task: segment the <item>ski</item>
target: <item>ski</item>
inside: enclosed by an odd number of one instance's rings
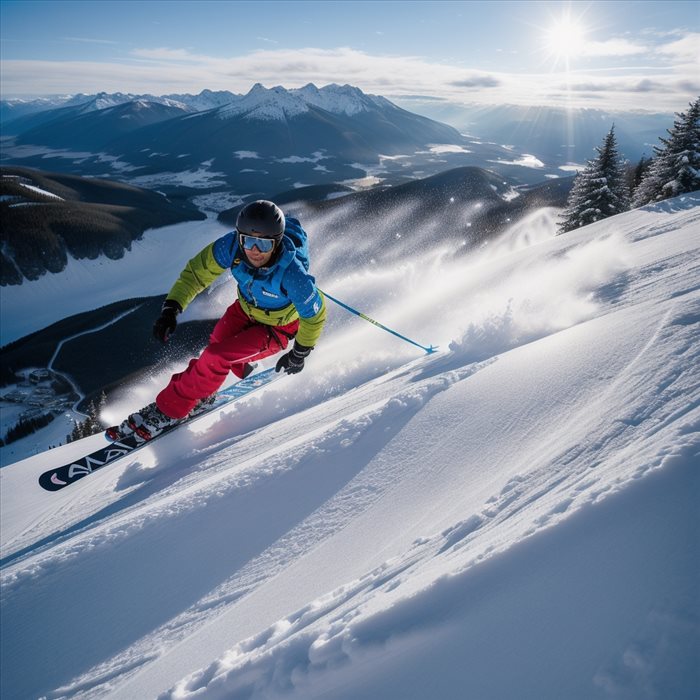
[[[276,372],[274,367],[248,377],[219,392],[211,405],[195,415],[167,428],[149,440],[145,440],[134,433],[111,443],[87,455],[65,465],[48,470],[39,476],[39,485],[47,491],[58,491],[93,472],[127,455],[184,425],[188,425],[202,417],[251,393],[269,384],[285,374]]]

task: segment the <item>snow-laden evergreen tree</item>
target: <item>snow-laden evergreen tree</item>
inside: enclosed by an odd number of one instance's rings
[[[86,418],[82,421],[75,422],[72,432],[66,436],[66,442],[72,442],[87,437],[100,432],[103,430],[99,417],[101,411],[106,404],[106,396],[103,390],[96,405],[93,399],[89,404]]]
[[[613,126],[605,138],[602,145],[596,148],[598,156],[588,162],[583,170],[576,176],[559,229],[559,233],[564,233],[629,210],[629,193],[626,176],[626,166],[618,152]]]
[[[98,412],[94,400],[89,402],[86,419],[82,423],[82,432],[85,437],[95,434],[101,431],[100,423],[98,417]]]
[[[86,436],[82,434],[82,422],[78,422],[74,421],[73,429],[66,437],[66,442],[69,443],[76,441]]]
[[[100,420],[100,417],[105,408],[107,404],[107,398],[106,394],[104,390],[102,390],[98,399],[96,417],[99,424]]]
[[[652,162],[652,158],[642,155],[640,159],[636,165],[629,163],[626,170],[627,180],[627,186],[630,193],[633,193],[639,186]]]
[[[690,104],[687,112],[676,113],[676,119],[672,128],[667,130],[669,138],[659,137],[663,145],[655,148],[656,155],[634,194],[633,205],[637,207],[700,189],[700,97],[695,102]]]

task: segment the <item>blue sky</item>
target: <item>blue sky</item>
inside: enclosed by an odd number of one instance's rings
[[[407,2],[403,1],[305,2],[150,1],[146,0],[96,1],[0,1],[1,50],[0,85],[3,96],[108,91],[161,94],[226,89],[240,94],[257,82],[294,88],[305,84],[350,83],[368,92],[395,98],[418,95],[456,102],[516,103],[679,110],[700,93],[700,3],[688,1],[644,2]]]

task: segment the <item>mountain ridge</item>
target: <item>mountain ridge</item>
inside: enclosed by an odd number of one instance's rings
[[[228,91],[214,91],[206,89],[195,95],[187,93],[158,95],[147,93],[140,94],[103,92],[92,94],[81,94],[56,98],[38,98],[33,100],[19,99],[0,100],[0,116],[5,128],[12,128],[12,122],[19,117],[59,109],[78,109],[82,111],[93,111],[133,101],[151,102],[179,108],[185,111],[205,111],[243,100],[267,90],[261,83],[255,83],[247,93],[238,94]],[[270,91],[289,94],[331,112],[344,112],[349,115],[361,110],[367,99],[379,105],[394,104],[380,96],[366,94],[356,87],[346,84],[342,86],[335,83],[328,84],[320,88],[311,82],[302,87],[287,89],[280,86],[272,87]]]

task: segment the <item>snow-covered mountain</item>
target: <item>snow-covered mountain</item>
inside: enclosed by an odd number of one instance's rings
[[[236,95],[228,91],[214,91],[207,89],[203,89],[198,95],[192,95],[187,93],[181,94],[171,94],[162,96],[162,99],[172,100],[179,104],[185,105],[190,111],[204,111],[222,106],[236,99]]]
[[[31,100],[21,99],[0,100],[0,114],[5,134],[15,134],[25,131],[41,122],[42,124],[69,113],[77,114],[104,109],[135,101],[158,104],[179,109],[184,112],[201,111],[216,108],[234,99],[235,95],[227,91],[216,91],[204,90],[197,95],[177,94],[158,96],[150,94],[112,93],[101,92],[93,95],[85,94],[58,96]],[[19,119],[38,113],[44,113],[40,120]]]
[[[92,95],[84,94],[25,99],[18,98],[0,101],[2,123],[8,123],[10,134],[26,130],[25,122],[9,125],[13,120],[27,115],[67,108],[81,108],[80,113],[102,109],[134,101],[154,103],[193,112],[210,110],[229,104],[254,102],[270,93],[273,98],[293,100],[297,98],[305,103],[314,105],[334,114],[344,113],[349,116],[361,111],[366,111],[376,105],[393,106],[391,102],[380,96],[367,95],[357,88],[349,85],[330,84],[318,89],[312,82],[301,88],[285,90],[279,86],[268,91],[258,82],[245,96],[227,91],[213,91],[206,89],[195,95],[186,93],[157,96],[152,94],[108,93],[103,92]],[[54,115],[46,115],[46,120],[54,119]]]
[[[369,111],[377,106],[384,108],[395,108],[396,106],[384,97],[373,95],[367,95],[357,88],[349,85],[340,86],[336,84],[331,84],[319,89],[312,82],[305,86],[291,92],[298,95],[308,104],[314,105],[334,114],[345,114],[349,116],[365,111]]]
[[[280,86],[269,89],[257,82],[247,94],[240,97],[218,109],[216,114],[219,119],[231,119],[241,116],[250,121],[283,121],[308,112],[309,106],[302,96],[293,91],[289,91]]]
[[[699,600],[700,395],[699,195],[695,193],[617,216],[560,237],[539,235],[535,221],[471,256],[455,260],[448,249],[424,250],[421,258],[329,279],[327,291],[417,340],[442,345],[438,354],[418,358],[413,347],[334,306],[327,330],[303,371],[189,428],[185,428],[57,493],[42,492],[35,481],[41,471],[101,443],[101,436],[46,452],[0,469],[2,568],[2,696],[9,698],[284,698],[313,699],[522,698],[584,700],[655,697],[688,700],[698,696]],[[153,398],[167,374],[130,389],[103,417],[110,421]]]
[[[194,188],[212,191],[224,183],[238,195],[269,195],[296,187],[380,178],[394,184],[465,165],[486,167],[526,185],[545,179],[570,174],[559,169],[563,162],[542,162],[538,157],[507,144],[485,143],[480,138],[467,138],[454,128],[403,109],[381,96],[369,95],[352,86],[332,84],[319,88],[312,84],[297,89],[269,88],[256,83],[246,95],[204,91],[197,96],[167,95],[163,97],[103,94],[77,99],[75,104],[23,117],[3,126],[5,134],[13,137],[1,141],[3,159],[7,164],[102,177],[113,175],[139,185],[175,193],[175,188]],[[96,105],[112,104],[113,113],[103,115]]]
[[[117,136],[130,133],[144,126],[159,123],[189,112],[181,105],[137,99],[129,99],[122,102],[103,99],[95,99],[75,107],[67,107],[37,114],[23,120],[22,140],[28,143],[45,143],[54,148],[66,148],[81,151],[99,151]]]
[[[157,97],[150,95],[139,95],[119,93],[108,93],[102,92],[92,96],[79,96],[72,101],[81,100],[76,104],[80,109],[81,113],[93,112],[115,107],[116,106],[132,102],[149,103],[161,104],[170,107],[175,107],[181,110],[187,109],[185,103],[173,100],[167,97]],[[83,101],[83,97],[88,98]]]
[[[257,82],[246,95],[236,96],[219,110],[218,117],[223,118],[244,115],[248,119],[275,120],[283,121],[290,117],[308,112],[310,107],[314,106],[332,114],[350,116],[365,112],[381,110],[401,110],[388,100],[380,96],[364,94],[359,88],[348,85],[340,86],[332,83],[319,89],[312,82],[299,89],[286,89],[280,86],[269,89]]]
[[[451,127],[405,111],[386,101],[374,101],[352,86],[329,86],[315,91],[311,89],[291,90],[278,86],[268,89],[257,83],[248,93],[215,110],[183,116],[115,139],[105,146],[114,153],[118,152],[135,165],[153,164],[150,152],[144,156],[144,149],[160,153],[155,165],[169,165],[174,154],[189,154],[182,157],[186,165],[213,159],[213,166],[227,172],[233,167],[240,172],[241,154],[254,154],[258,157],[282,159],[296,157],[302,162],[320,152],[333,162],[376,162],[380,154],[391,155],[435,143],[461,144],[464,138]]]
[[[80,94],[78,95],[59,95],[36,98],[16,98],[0,100],[0,121],[3,127],[3,133],[6,134],[6,125],[18,118],[41,112],[47,112],[52,110],[74,105],[78,105],[91,99],[89,95]]]

